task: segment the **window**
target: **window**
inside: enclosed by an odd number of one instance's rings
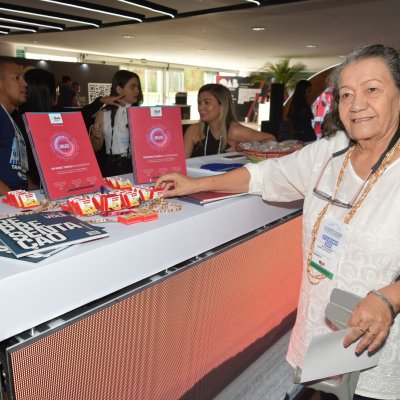
[[[191,110],[190,119],[199,119],[197,108],[197,94],[200,87],[207,83],[215,83],[218,72],[208,72],[198,68],[191,68],[177,69],[136,66],[132,66],[127,68],[138,74],[141,81],[144,98],[143,106],[166,105],[171,105],[175,104],[175,97],[177,92],[187,92],[187,104],[191,106]],[[126,66],[120,68],[127,69]]]

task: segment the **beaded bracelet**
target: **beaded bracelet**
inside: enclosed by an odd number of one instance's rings
[[[397,314],[395,311],[394,307],[392,304],[384,294],[377,290],[371,290],[368,292],[368,296],[369,294],[373,294],[379,297],[386,305],[389,309],[392,317],[392,322],[393,322]]]

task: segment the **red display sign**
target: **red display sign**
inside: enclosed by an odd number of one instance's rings
[[[47,198],[52,199],[59,199],[71,196],[98,191],[102,183],[102,175],[97,162],[82,116],[80,112],[70,113],[24,113],[24,120],[35,159]]]
[[[160,175],[170,172],[178,172],[186,175],[186,164],[184,154],[183,136],[180,109],[172,106],[160,106],[156,107],[128,107],[128,117],[131,139],[134,182],[140,184],[154,182]]]

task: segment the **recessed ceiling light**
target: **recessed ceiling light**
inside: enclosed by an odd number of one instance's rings
[[[132,35],[123,35],[123,38],[126,39],[133,39],[136,38]]]
[[[314,48],[319,47],[317,45],[313,44],[309,44],[305,47],[310,48]]]
[[[197,52],[205,52],[209,50],[202,48],[201,48],[197,50],[199,51]]]
[[[252,30],[255,31],[265,31],[266,29],[266,27],[258,26],[252,27]]]

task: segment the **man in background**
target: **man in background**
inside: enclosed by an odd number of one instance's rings
[[[70,77],[66,75],[63,75],[59,87],[59,91],[56,105],[58,109],[62,109],[66,107],[78,107],[76,93],[71,87],[72,81]]]
[[[26,102],[27,92],[27,85],[24,79],[22,67],[12,62],[0,62],[0,195],[5,195],[9,190],[23,189],[28,190],[28,179],[27,175],[28,169],[28,163],[26,145],[22,134],[11,115],[16,112],[18,107]]]

